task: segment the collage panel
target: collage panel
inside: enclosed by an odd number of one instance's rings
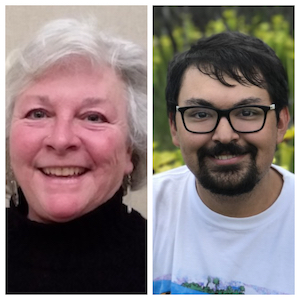
[[[147,174],[146,170],[147,142],[147,6],[6,6],[6,229],[6,294],[147,294]]]
[[[12,295],[34,294],[43,295],[53,294],[78,295],[95,294],[129,296],[135,294],[151,297],[168,294],[187,295],[235,294],[244,295],[297,295],[297,235],[297,216],[295,176],[295,70],[296,6],[230,6],[220,5],[204,6],[158,5],[149,1],[131,5],[117,3],[74,5],[46,2],[41,5],[3,5],[5,49],[5,146],[6,170],[5,174],[6,214],[3,222],[5,271],[3,280],[4,293]]]
[[[153,6],[153,107],[153,174],[153,294],[295,294],[295,268],[294,119],[294,6]]]

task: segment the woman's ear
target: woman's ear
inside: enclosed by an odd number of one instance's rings
[[[281,143],[288,128],[290,117],[289,111],[287,106],[280,111],[279,115],[279,119],[277,125],[277,144]]]
[[[126,156],[126,164],[124,172],[125,170],[125,175],[131,174],[134,168],[133,159],[134,154],[131,146],[128,146]]]

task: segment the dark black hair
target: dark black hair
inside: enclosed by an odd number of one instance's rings
[[[174,116],[176,104],[178,106],[178,97],[180,90],[184,73],[191,66],[196,66],[201,72],[218,80],[223,84],[227,86],[232,86],[225,81],[224,75],[226,75],[243,85],[254,85],[267,90],[270,96],[271,100],[276,106],[277,119],[282,108],[288,105],[288,86],[286,73],[279,59],[271,48],[259,39],[237,32],[225,32],[201,39],[187,51],[176,55],[170,63],[168,67],[166,93],[167,109],[169,117]]]

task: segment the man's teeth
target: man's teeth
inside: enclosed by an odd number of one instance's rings
[[[42,170],[46,175],[59,176],[64,177],[80,175],[83,173],[84,173],[85,169],[80,167],[50,167],[48,168],[43,168]]]
[[[216,159],[223,160],[230,159],[235,157],[238,155],[218,155],[220,156],[215,156]]]

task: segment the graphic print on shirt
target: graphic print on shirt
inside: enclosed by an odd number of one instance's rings
[[[201,283],[189,282],[182,283],[182,285],[181,286],[198,291],[203,292],[206,294],[244,294],[246,288],[242,285],[238,286],[232,285],[227,285],[220,287],[221,281],[220,283],[220,279],[216,277],[212,277],[208,276],[207,281],[205,285]]]
[[[204,280],[196,282],[189,281],[184,279],[177,279],[176,282],[172,281],[170,275],[169,275],[154,280],[154,284],[153,288],[154,294],[263,294],[284,294],[279,291],[270,290],[263,287],[256,286],[236,281],[227,282],[223,280],[218,277],[209,276]]]

